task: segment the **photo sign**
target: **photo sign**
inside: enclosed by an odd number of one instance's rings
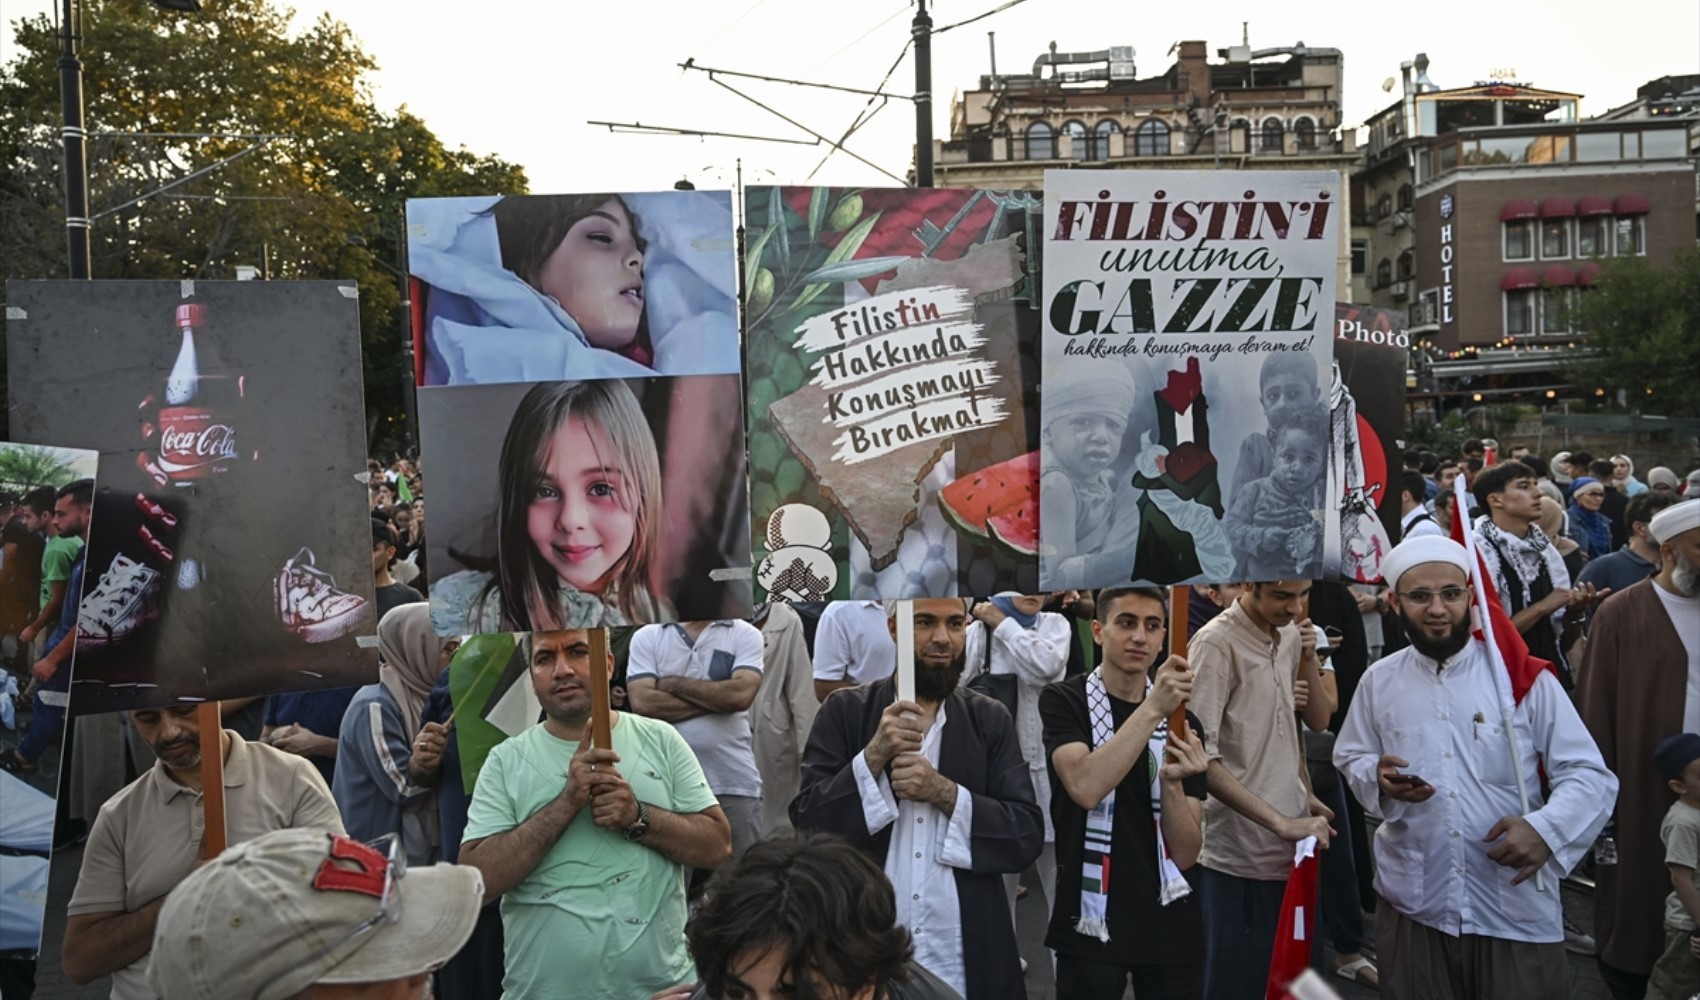
[[[1041,205],[1034,192],[773,187],[748,190],[746,253],[752,525],[758,593],[786,601],[943,597],[1037,586],[1037,321],[1025,251],[1036,237]]]
[[[1406,417],[1405,392],[1410,343],[1405,312],[1336,302],[1335,356],[1328,400],[1331,422],[1329,507],[1324,568],[1328,578],[1363,583],[1379,580],[1381,560],[1400,537],[1400,483]]]
[[[1047,171],[1045,185],[1040,587],[1046,591],[1119,585],[1319,578],[1324,561],[1330,440],[1328,398],[1342,214],[1338,173],[1291,171]]]

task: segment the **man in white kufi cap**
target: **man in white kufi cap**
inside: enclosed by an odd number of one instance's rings
[[[1363,677],[1337,741],[1334,762],[1366,809],[1384,819],[1375,836],[1377,906],[1376,931],[1381,995],[1388,1000],[1549,1000],[1569,996],[1559,883],[1589,849],[1608,816],[1618,786],[1556,678],[1544,670],[1511,715],[1516,740],[1508,740],[1501,691],[1510,687],[1502,662],[1472,633],[1470,554],[1456,541],[1431,536],[1410,539],[1395,547],[1381,563],[1393,608],[1403,621],[1412,645],[1375,663]],[[1550,793],[1541,795],[1540,763],[1550,780]],[[1528,790],[1528,809],[1521,802],[1519,785]]]
[[[1700,510],[1700,500],[1686,500],[1657,512],[1647,527],[1658,548],[1658,574],[1609,597],[1594,613],[1579,682],[1579,703],[1584,720],[1622,786],[1613,830],[1620,863],[1596,869],[1595,923],[1602,977],[1638,996],[1664,944],[1662,901],[1671,889],[1659,827],[1672,798],[1652,759],[1659,742],[1680,732],[1700,732]]]

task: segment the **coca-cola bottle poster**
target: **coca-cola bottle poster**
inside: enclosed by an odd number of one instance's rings
[[[78,622],[78,669],[71,700],[74,714],[160,705],[176,699],[229,698],[366,683],[375,677],[373,656],[358,639],[376,630],[363,471],[366,458],[356,289],[332,282],[35,282],[7,283],[11,432],[21,440],[66,442],[99,451],[103,470],[86,557],[87,594]]]
[[[0,955],[33,958],[42,934],[64,730],[63,713],[75,664],[75,626],[80,590],[80,555],[89,523],[98,457],[93,451],[0,442],[0,748],[0,829]],[[37,690],[27,698],[19,695],[33,680]]]

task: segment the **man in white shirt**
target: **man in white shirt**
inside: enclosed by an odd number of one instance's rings
[[[1446,532],[1425,505],[1424,498],[1427,485],[1420,473],[1407,470],[1401,476],[1401,537],[1444,536]]]
[[[797,831],[819,830],[848,838],[881,865],[896,891],[897,921],[913,934],[916,960],[968,1000],[1019,1000],[1025,996],[1014,929],[1001,876],[1024,871],[1041,853],[1044,825],[1008,711],[991,699],[959,689],[968,616],[966,603],[958,599],[913,600],[915,701],[897,699],[894,677],[832,694],[820,707],[806,744],[801,792],[790,807]]]
[[[814,647],[814,688],[818,700],[824,701],[831,692],[840,688],[869,684],[890,676],[895,664],[895,645],[888,630],[884,606],[878,600],[831,602],[823,611],[817,625]]]
[[[632,635],[627,667],[627,692],[634,712],[671,723],[694,752],[712,791],[731,824],[733,860],[762,838],[761,781],[754,757],[748,711],[762,682],[763,646],[760,630],[739,619],[646,625]]]
[[[1663,898],[1672,888],[1659,829],[1673,797],[1652,758],[1662,740],[1681,732],[1700,732],[1700,500],[1686,500],[1656,513],[1646,528],[1658,546],[1659,575],[1631,586],[1602,603],[1595,614],[1579,677],[1579,708],[1608,765],[1622,785],[1611,831],[1618,853],[1618,864],[1597,866],[1594,921],[1600,974],[1614,997],[1641,997],[1663,944]]]
[[[1411,646],[1374,664],[1361,681],[1336,744],[1334,761],[1367,811],[1384,818],[1375,838],[1378,949],[1381,993],[1388,1000],[1555,1000],[1569,995],[1559,882],[1589,848],[1611,811],[1618,785],[1555,677],[1543,671],[1513,713],[1514,741],[1504,731],[1496,664],[1484,642],[1472,637],[1467,553],[1450,539],[1424,538],[1403,541],[1382,563]],[[1518,785],[1527,789],[1531,811],[1523,815]],[[1542,796],[1543,771],[1551,790]]]

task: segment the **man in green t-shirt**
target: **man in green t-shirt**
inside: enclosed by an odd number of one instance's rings
[[[25,496],[24,527],[46,537],[40,560],[41,578],[37,613],[20,634],[20,641],[29,648],[39,635],[51,630],[59,620],[72,565],[84,541],[77,537],[58,537],[52,518],[55,501],[54,487],[42,486]]]
[[[505,1000],[630,1000],[696,977],[684,935],[687,916],[686,879],[690,868],[717,868],[731,855],[731,829],[688,745],[669,724],[625,713],[612,713],[612,750],[593,748],[590,741],[590,650],[586,630],[533,633],[520,641],[533,688],[544,710],[545,721],[494,748],[477,778],[459,860],[483,872],[486,901],[501,895],[505,945]],[[424,742],[442,738],[432,730],[418,737]],[[428,743],[414,748],[430,754],[436,748]]]

